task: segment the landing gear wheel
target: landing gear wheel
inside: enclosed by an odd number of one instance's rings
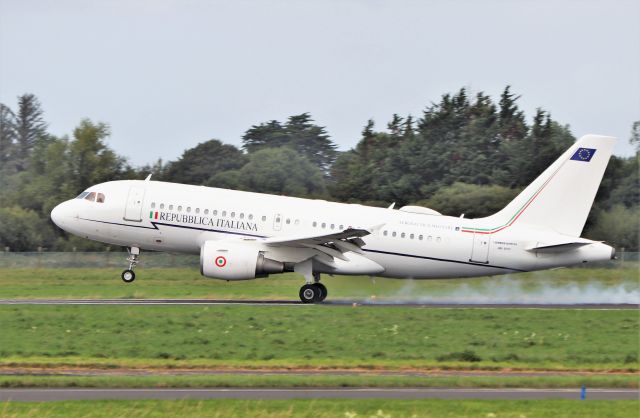
[[[135,279],[135,274],[133,270],[127,269],[129,270],[124,270],[121,275],[122,280],[126,283],[130,283],[134,281]]]
[[[323,284],[318,282],[318,283],[313,284],[319,289],[319,297],[318,302],[321,302],[325,300],[328,294],[328,292],[327,288]]]
[[[321,295],[321,289],[313,284],[307,284],[302,286],[299,292],[300,299],[304,303],[313,303],[318,302]]]

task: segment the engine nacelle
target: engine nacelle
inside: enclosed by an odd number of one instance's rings
[[[284,271],[284,263],[264,257],[264,253],[256,246],[247,243],[218,241],[206,241],[201,249],[200,260],[200,270],[202,275],[213,278],[225,280],[245,280],[268,276],[270,274],[280,273]]]

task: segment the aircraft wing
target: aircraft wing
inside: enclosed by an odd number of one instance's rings
[[[313,234],[290,236],[284,236],[268,238],[257,241],[268,246],[284,246],[314,249],[328,256],[337,258],[345,261],[349,261],[343,254],[347,252],[354,252],[362,255],[361,247],[365,245],[364,241],[359,238],[370,234],[383,225],[379,225],[370,229],[354,228],[348,228],[344,230],[328,234],[313,235]]]

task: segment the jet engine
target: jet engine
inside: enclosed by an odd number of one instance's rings
[[[274,260],[265,257],[263,252],[257,246],[250,244],[238,242],[214,241],[206,241],[201,248],[200,261],[200,270],[202,275],[213,278],[225,280],[245,280],[268,276],[270,274],[280,273],[284,271],[284,263]]]

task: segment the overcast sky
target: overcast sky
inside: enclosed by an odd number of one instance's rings
[[[495,97],[509,83],[521,97],[520,104],[530,119],[536,106],[547,109],[558,122],[570,125],[575,136],[596,133],[618,136],[617,154],[629,155],[632,149],[627,143],[632,122],[640,119],[640,1],[398,1],[320,0],[316,1],[92,0],[0,0],[0,101],[15,109],[16,96],[29,91],[41,99],[52,134],[70,134],[82,117],[107,122],[113,127],[109,144],[136,165],[179,157],[185,149],[213,137],[239,146],[242,133],[254,124],[308,111],[344,150],[356,145],[363,125],[372,117],[382,129],[393,113],[419,115],[424,108],[443,94],[466,86],[473,92],[483,91]]]

